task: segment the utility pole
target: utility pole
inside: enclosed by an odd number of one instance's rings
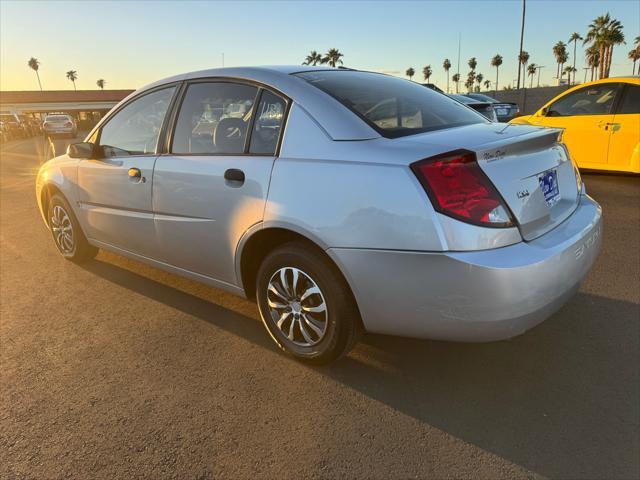
[[[222,57],[222,66],[224,69],[224,53],[223,51],[221,55]]]
[[[540,87],[540,70],[543,68],[545,68],[545,66],[537,66],[538,75],[537,82],[537,87]]]
[[[457,64],[457,72],[456,72],[459,76],[460,72],[460,61],[461,43],[461,34],[459,31],[458,53]]]
[[[584,79],[583,83],[586,83],[587,79],[587,71],[590,70],[590,67],[583,67],[584,72],[585,71],[584,75]]]
[[[518,58],[517,63],[518,61],[518,69],[517,88],[520,89],[521,67],[520,60],[523,50],[523,42],[524,32],[525,18],[526,4],[526,0],[522,0],[522,23],[521,27],[520,46]]]

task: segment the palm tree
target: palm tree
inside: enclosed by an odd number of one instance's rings
[[[564,70],[564,65],[568,60],[568,55],[566,51],[561,53],[557,60],[559,64],[560,75],[558,80],[558,84],[560,85],[562,80],[563,74],[563,73],[567,73]]]
[[[606,15],[602,15],[593,20],[591,24],[589,24],[587,33],[583,42],[583,44],[591,42],[593,47],[598,48],[599,70],[598,78],[603,78],[605,61],[604,63],[607,31],[607,27],[612,20],[608,12]]]
[[[39,82],[40,91],[42,91],[42,88],[38,70],[39,70],[40,62],[36,58],[32,57],[31,57],[28,62],[28,66],[33,70],[34,70],[37,76],[38,84]]]
[[[315,66],[320,63],[322,63],[323,56],[314,50],[312,50],[303,63],[303,65],[310,65]]]
[[[572,33],[568,42],[569,44],[572,42],[574,43],[573,60],[573,66],[574,72],[576,69],[576,51],[577,41],[579,40],[583,40],[583,37],[577,32],[573,32],[575,33]],[[574,76],[574,84],[575,82],[575,74]]]
[[[106,83],[107,82],[103,79],[98,79],[100,80],[97,80],[96,84],[99,88],[103,90]]]
[[[623,32],[622,34],[623,27],[620,21],[613,19],[608,25],[606,29],[605,38],[605,78],[609,77],[613,51],[615,45],[625,44]]]
[[[554,46],[552,50],[557,62],[557,72],[558,84],[560,84],[561,72],[561,64],[566,62],[567,58],[566,49],[566,45],[563,41],[558,41]],[[561,61],[562,58],[565,58],[565,60]]]
[[[528,52],[523,50],[518,56],[519,66],[519,68],[522,68],[523,77],[523,81],[522,83],[524,88],[525,82],[524,80],[525,76],[526,67],[530,57]]]
[[[632,75],[635,75],[635,71],[636,63],[640,58],[640,46],[636,46],[635,48],[631,50],[628,54],[628,58],[633,61]]]
[[[484,85],[487,91],[488,90],[489,90],[491,82],[488,79],[484,81]]]
[[[452,76],[452,80],[453,80],[456,86],[456,93],[459,93],[459,87],[458,83],[460,80],[460,75],[461,74],[457,73]]]
[[[563,71],[567,74],[568,81],[570,84],[571,74],[574,74],[574,81],[575,79],[575,74],[577,71],[573,66],[569,65],[565,67],[564,67]]]
[[[532,63],[528,65],[527,69],[527,73],[530,77],[530,88],[532,88],[533,79],[535,75],[537,70],[537,65],[534,63]]]
[[[491,59],[491,66],[495,67],[496,69],[496,75],[495,90],[497,94],[498,86],[498,76],[499,68],[502,64],[503,62],[503,58],[501,55],[497,54]]]
[[[467,79],[465,82],[465,87],[467,88],[468,92],[472,92],[474,83],[475,81],[475,73],[472,69],[468,74]]]
[[[338,63],[341,65],[343,64],[341,57],[345,56],[335,48],[331,48],[322,59],[322,63],[327,64],[335,68]]]
[[[73,70],[69,70],[71,71],[66,72],[66,78],[73,82],[74,90],[75,92],[76,88],[75,81],[76,81],[78,77],[77,75],[77,71]]]
[[[484,77],[481,73],[478,73],[476,76],[476,81],[478,85],[476,88],[476,92],[477,90],[479,93]]]
[[[599,46],[594,44],[585,50],[586,55],[586,59],[588,67],[590,67],[591,71],[591,81],[595,80],[594,79],[596,69],[599,67]]]
[[[476,65],[477,67],[477,62],[476,57],[471,57],[468,62],[468,64],[472,71],[475,71]]]
[[[405,74],[409,77],[410,81],[415,74],[415,70],[411,67],[407,69],[405,73]]]
[[[447,77],[447,93],[449,93],[449,71],[451,67],[451,63],[449,59],[445,59],[443,63],[443,67],[446,73]]]
[[[428,65],[424,67],[422,72],[425,80],[428,84],[430,78],[433,73],[431,65]]]

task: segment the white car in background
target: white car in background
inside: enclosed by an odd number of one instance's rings
[[[43,124],[43,130],[46,137],[49,137],[57,135],[69,135],[74,138],[77,134],[77,125],[73,118],[67,114],[50,114],[45,117]]]

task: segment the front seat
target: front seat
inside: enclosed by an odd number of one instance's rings
[[[240,118],[229,117],[227,118],[221,119],[214,129],[213,138],[216,149],[218,153],[240,153],[244,151],[244,135],[246,128],[246,123]]]

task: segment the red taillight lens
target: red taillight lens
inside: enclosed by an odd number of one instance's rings
[[[509,211],[496,189],[480,168],[473,153],[466,151],[455,151],[415,163],[411,167],[425,189],[431,200],[435,209],[441,213],[466,222],[483,226],[496,227],[507,227],[513,225]]]

